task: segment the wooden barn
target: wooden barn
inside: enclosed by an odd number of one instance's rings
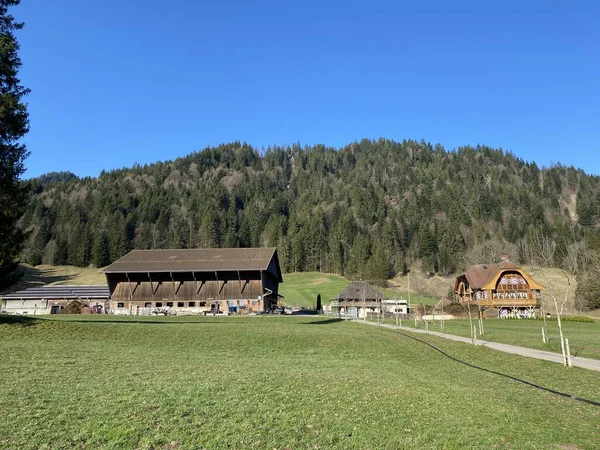
[[[486,317],[534,317],[539,310],[541,303],[541,292],[544,288],[520,267],[505,258],[500,263],[477,265],[473,266],[456,278],[454,289],[455,300],[459,302],[473,302],[479,305],[486,313]]]
[[[109,291],[107,285],[87,285],[83,286],[71,285],[48,285],[46,286],[35,287],[7,294],[2,297],[2,305],[1,312],[8,314],[36,315],[43,314],[55,314],[60,313],[70,302],[79,302],[84,309],[83,312],[100,313],[104,312],[109,299]]]
[[[211,248],[206,249],[150,250],[134,250],[107,267],[105,272],[111,297],[110,306],[114,314],[150,314],[160,312],[168,312],[197,314],[210,312],[217,313],[252,313],[265,312],[275,308],[279,297],[278,287],[283,281],[276,248]]]

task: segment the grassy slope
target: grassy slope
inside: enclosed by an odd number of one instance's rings
[[[17,285],[12,287],[11,291],[47,284],[92,285],[106,284],[106,279],[102,269],[92,268],[84,268],[72,266],[60,266],[40,265],[35,267],[23,264],[24,275],[21,281]]]
[[[312,272],[300,273],[283,274],[284,283],[280,287],[280,293],[285,297],[283,302],[288,305],[302,306],[311,308],[315,308],[317,295],[320,294],[323,304],[325,304],[338,295],[349,283],[345,278],[337,275]]]
[[[139,318],[103,316],[76,317],[34,321],[29,326],[0,324],[0,339],[3,343],[3,387],[0,391],[0,448],[361,448],[520,448],[595,448],[600,442],[600,409],[541,391],[501,377],[461,365],[424,346],[394,332],[351,323],[303,317],[187,318]],[[558,365],[499,353],[487,349],[424,337],[464,360],[580,396],[600,401],[599,374],[581,369],[567,370]]]
[[[280,287],[280,292],[285,298],[284,303],[288,305],[302,306],[311,308],[315,308],[317,295],[320,294],[322,299],[323,304],[325,304],[338,295],[343,289],[347,287],[350,281],[343,277],[333,274],[327,274],[315,272],[307,272],[305,273],[296,273],[284,274],[284,282]],[[381,289],[388,298],[400,298],[400,294],[406,299],[408,298],[406,292],[402,292],[395,289]],[[436,300],[412,294],[416,301],[424,301],[428,304],[432,304]]]

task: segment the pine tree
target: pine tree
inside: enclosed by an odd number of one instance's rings
[[[110,254],[110,247],[109,240],[105,232],[100,232],[96,237],[94,242],[92,258],[92,263],[97,267],[103,267],[111,263]]]
[[[34,238],[32,247],[29,253],[28,263],[34,266],[42,264],[42,260],[44,253],[45,248],[49,240],[50,234],[48,221],[45,218],[41,223]]]
[[[428,224],[422,223],[419,230],[419,255],[422,261],[422,271],[427,274],[437,272],[437,244],[434,236],[430,230]]]
[[[52,263],[54,265],[65,265],[68,263],[69,249],[68,242],[64,239],[58,239],[56,243],[56,249],[54,253],[54,257]]]
[[[125,220],[117,215],[114,218],[112,224],[109,242],[110,254],[110,259],[114,261],[125,255],[128,250],[127,227]]]
[[[20,140],[29,130],[28,112],[23,99],[30,91],[21,85],[18,76],[18,71],[21,66],[21,61],[18,55],[19,45],[13,33],[23,27],[22,23],[15,22],[14,17],[8,14],[8,7],[20,4],[20,0],[0,0],[0,193],[0,289],[10,286],[18,277],[18,264],[16,259],[24,245],[25,234],[16,224],[25,211],[28,189],[18,180],[25,170],[24,161],[29,153]]]

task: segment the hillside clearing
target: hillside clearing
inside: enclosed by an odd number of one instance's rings
[[[571,448],[592,448],[600,443],[600,408],[556,396],[455,362],[395,332],[325,318],[289,317],[202,318],[195,317],[149,318],[101,316],[67,316],[54,321],[19,318],[20,322],[0,325],[0,338],[3,343],[3,389],[0,393],[0,447],[21,449],[69,447],[86,448],[442,448],[551,448],[562,445]],[[585,398],[600,400],[597,374],[581,369],[567,370],[555,364],[513,356],[425,336],[430,341],[466,361]]]
[[[86,268],[66,265],[64,266],[55,266],[47,265],[31,266],[23,263],[21,266],[24,274],[19,283],[11,288],[12,291],[48,284],[53,285],[101,285],[106,284],[106,279],[102,268]]]

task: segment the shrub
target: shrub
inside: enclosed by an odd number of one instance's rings
[[[596,323],[592,318],[585,316],[580,316],[564,315],[560,317],[562,321],[570,322],[591,323]],[[512,317],[508,317],[501,320],[536,320],[540,321],[543,320],[543,317],[527,318],[523,319],[523,318],[520,319]],[[557,316],[553,315],[548,317],[546,317],[546,321],[557,321]]]
[[[587,323],[593,323],[595,322],[592,318],[584,316],[583,316],[562,315],[561,318],[562,321],[576,322]],[[556,316],[549,316],[551,317],[546,317],[546,320],[554,321],[558,320]],[[542,320],[541,316],[540,318],[535,318],[538,320]]]
[[[457,317],[468,317],[468,309],[471,308],[471,315],[474,317],[478,317],[479,313],[479,309],[478,305],[474,304],[460,303],[452,303],[444,307],[444,314],[450,314]]]

